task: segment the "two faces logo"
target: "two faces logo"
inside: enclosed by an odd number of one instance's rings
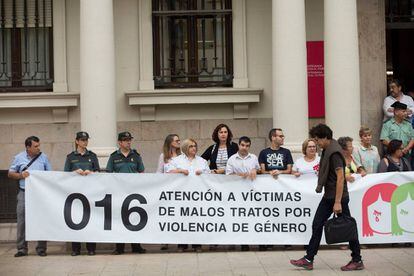
[[[363,236],[373,236],[375,233],[384,235],[388,234],[401,235],[405,232],[414,233],[414,182],[398,186],[391,183],[383,183],[375,185],[368,189],[364,195],[362,203]]]

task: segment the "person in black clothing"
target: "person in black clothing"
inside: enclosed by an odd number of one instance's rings
[[[233,155],[238,152],[238,145],[232,141],[233,135],[230,129],[227,125],[223,124],[219,124],[214,130],[212,135],[212,139],[215,143],[206,149],[204,153],[200,156],[210,162],[209,166],[213,173],[220,174],[225,174],[225,170],[228,159]]]
[[[391,140],[388,145],[387,150],[387,154],[381,161],[379,165],[379,169],[378,172],[380,173],[384,172],[407,171],[411,171],[411,167],[408,161],[404,156],[403,149],[403,144],[401,140]]]
[[[283,147],[284,141],[285,137],[281,128],[274,128],[269,131],[268,137],[271,143],[270,147],[262,150],[259,155],[259,163],[261,167],[261,172],[264,174],[269,174],[276,177],[280,174],[291,174],[292,167],[294,162],[291,154],[290,150]]]
[[[303,258],[296,260],[291,260],[290,263],[295,266],[304,268],[308,270],[312,270],[314,257],[317,253],[319,248],[324,225],[333,212],[336,214],[342,214],[351,216],[348,204],[349,202],[349,196],[347,187],[347,183],[345,179],[345,160],[341,152],[341,148],[337,141],[332,138],[333,134],[331,129],[327,126],[323,124],[319,124],[310,130],[310,136],[316,140],[319,147],[323,149],[321,159],[316,192],[321,193],[324,188],[324,195],[318,206],[312,225],[312,235],[307,248],[306,254]],[[355,241],[350,241],[349,245],[352,252],[352,260],[346,265],[341,267],[341,271],[360,270],[365,269],[361,258],[360,251],[360,245],[358,240]]]
[[[88,142],[89,138],[90,138],[88,133],[82,131],[77,133],[75,141],[76,146],[76,150],[67,155],[64,168],[64,171],[69,172],[74,171],[79,174],[84,176],[100,170],[99,163],[96,154],[91,151],[87,150]],[[72,251],[71,255],[74,256],[80,255],[81,247],[81,242],[72,242]],[[86,243],[86,247],[89,255],[95,255],[96,243]]]

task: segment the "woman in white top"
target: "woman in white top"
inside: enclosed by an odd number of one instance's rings
[[[156,172],[157,173],[165,173],[165,169],[167,164],[171,162],[172,158],[176,157],[181,154],[180,145],[180,139],[178,135],[176,134],[170,134],[166,136],[165,141],[163,147],[163,153],[161,153],[159,158],[158,165]],[[168,248],[168,244],[163,244],[161,248],[161,250],[167,250]]]
[[[181,173],[185,175],[197,175],[206,174],[210,173],[210,171],[207,161],[199,156],[196,155],[197,151],[197,145],[196,141],[190,138],[183,141],[181,148],[183,154],[180,155],[172,159],[171,162],[165,165],[166,169],[166,172],[171,173]]]
[[[209,174],[210,170],[207,161],[199,156],[196,155],[197,151],[197,145],[196,141],[190,138],[183,141],[181,148],[183,154],[180,155],[172,159],[171,162],[166,165],[166,173],[181,173],[185,175],[194,175]],[[182,252],[188,248],[188,244],[178,244],[178,251]],[[203,251],[200,244],[193,244],[192,247],[194,251],[199,252]]]
[[[302,145],[302,151],[304,156],[296,160],[293,166],[292,170],[292,174],[298,177],[302,175],[309,174],[318,175],[320,158],[317,154],[317,145],[315,139],[306,139]]]
[[[171,159],[178,156],[181,154],[180,145],[180,139],[178,135],[176,134],[169,134],[165,139],[165,141],[163,147],[163,153],[161,153],[159,158],[158,165],[156,172],[159,173],[164,173],[165,171],[166,164],[170,163]]]

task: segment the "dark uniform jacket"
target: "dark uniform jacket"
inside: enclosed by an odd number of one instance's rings
[[[139,153],[134,149],[130,151],[127,157],[124,156],[119,149],[112,153],[109,158],[106,169],[108,172],[123,173],[139,173],[144,172],[144,165],[141,157]]]
[[[95,171],[99,171],[100,168],[97,156],[92,151],[86,150],[85,154],[81,155],[78,151],[74,151],[67,155],[67,156],[65,164],[64,171],[70,172],[73,171],[80,169],[85,170]]]

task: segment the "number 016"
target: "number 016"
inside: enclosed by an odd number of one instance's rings
[[[91,208],[88,200],[86,196],[80,193],[72,193],[67,198],[64,205],[64,219],[68,227],[74,230],[80,230],[86,227],[90,219],[91,213]],[[122,222],[127,229],[131,231],[141,231],[146,225],[148,220],[148,216],[146,212],[143,208],[136,206],[129,208],[131,201],[136,200],[142,204],[146,204],[147,202],[143,196],[139,194],[131,194],[126,197],[122,204],[121,213]],[[95,202],[95,207],[104,207],[104,230],[111,230],[112,226],[112,195],[107,193],[102,200]],[[83,213],[81,221],[78,223],[74,223],[72,216],[72,205],[74,200],[78,199],[80,201],[83,207]],[[140,221],[136,224],[132,224],[130,220],[130,215],[133,213],[137,213],[140,217]]]

